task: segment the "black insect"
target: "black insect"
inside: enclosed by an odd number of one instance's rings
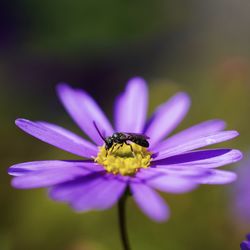
[[[105,148],[107,151],[111,148],[112,148],[111,151],[113,150],[113,146],[117,144],[120,144],[121,147],[124,143],[125,144],[130,146],[132,152],[133,152],[133,148],[132,148],[131,144],[129,144],[129,141],[137,144],[143,147],[149,148],[149,143],[148,141],[149,137],[145,135],[137,133],[120,132],[116,132],[111,136],[105,138],[101,133],[97,126],[95,122],[93,122],[94,125],[100,136],[103,140],[105,143]]]

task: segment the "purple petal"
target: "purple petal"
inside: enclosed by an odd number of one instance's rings
[[[49,170],[43,170],[31,172],[24,175],[18,176],[12,179],[12,185],[17,188],[23,189],[36,188],[45,187],[49,187],[67,181],[74,180],[75,178],[91,174],[91,170],[85,169],[81,167],[69,167],[67,168],[53,168]],[[102,173],[100,172],[94,172],[94,174],[98,173]]]
[[[220,131],[224,129],[226,125],[224,121],[220,120],[210,120],[198,124],[182,131],[168,138],[157,146],[158,149],[170,147],[174,147],[175,146],[180,145],[190,140],[192,140],[210,135]]]
[[[49,161],[51,160],[47,161],[39,161],[27,162],[13,165],[8,169],[8,173],[13,176],[20,176],[25,175],[29,173],[33,173],[39,171],[47,171],[55,169],[61,169],[61,171],[64,171],[64,169],[70,169],[71,167],[75,167],[80,168],[84,171],[99,171],[103,170],[103,167],[98,165],[97,164],[93,162],[81,161],[69,161],[55,160]]]
[[[104,210],[110,208],[117,202],[124,192],[127,185],[125,183],[115,179],[113,180],[108,180],[108,181],[104,179],[104,181],[99,183],[94,187],[86,193],[86,191],[84,195],[81,195],[71,203],[72,207],[77,211],[85,211],[94,209],[97,210]]]
[[[250,242],[246,241],[243,241],[240,245],[241,250],[249,250],[250,248]]]
[[[48,128],[49,129],[53,130],[58,133],[65,136],[74,141],[82,143],[83,141],[88,145],[96,150],[96,145],[86,140],[72,132],[64,128],[57,125],[42,121],[38,121],[37,123],[42,125],[43,126]]]
[[[78,125],[93,141],[99,145],[103,145],[103,140],[101,139],[94,126],[93,123],[94,121],[103,133],[104,130],[106,135],[112,135],[114,131],[111,125],[106,116],[94,100],[87,93],[82,90],[72,88],[66,84],[62,83],[57,86],[57,91],[60,98],[65,108],[74,120]]]
[[[96,156],[97,152],[97,148],[90,143],[85,140],[80,138],[75,135],[72,138],[72,133],[67,133],[68,131],[64,129],[54,129],[59,127],[53,125],[53,127],[41,124],[41,122],[33,122],[28,120],[22,119],[16,119],[16,125],[21,129],[27,133],[41,140],[42,141],[79,156],[90,158],[91,157]]]
[[[236,180],[237,179],[237,175],[234,173],[229,171],[217,170],[210,169],[206,176],[200,177],[195,179],[196,182],[200,184],[227,184],[232,182]]]
[[[180,145],[178,145],[174,147],[170,147],[162,148],[157,155],[156,160],[158,160],[175,155],[179,154],[196,149],[207,146],[215,144],[232,139],[239,135],[237,131],[222,131],[224,132],[219,132],[215,134],[199,138],[193,140],[187,141]]]
[[[250,233],[246,235],[247,240],[250,241]]]
[[[115,105],[115,112],[114,116],[116,128],[117,131],[134,132],[139,133],[143,133],[143,128],[145,124],[147,111],[148,97],[148,92],[147,87],[145,81],[141,78],[137,77],[131,79],[128,83],[125,92],[117,98]]]
[[[78,178],[72,181],[65,182],[52,187],[50,190],[49,194],[51,198],[57,201],[68,202],[72,201],[73,200],[80,195],[86,192],[90,189],[97,185],[98,183],[103,181],[103,175],[99,175],[94,173],[89,175]]]
[[[75,182],[75,185],[72,181],[69,185],[66,183],[52,189],[51,191],[51,195],[53,199],[69,202],[73,208],[77,211],[86,211],[94,209],[98,210],[102,210],[107,209],[113,206],[118,200],[124,192],[127,184],[126,183],[115,178],[108,178],[107,176],[103,177],[93,179],[87,182]]]
[[[220,167],[225,165],[234,163],[242,159],[243,155],[242,154],[239,150],[231,150],[227,153],[211,158],[201,160],[193,161],[186,163],[181,164],[186,167],[193,166],[201,168],[215,168]]]
[[[183,193],[191,191],[197,187],[198,186],[196,183],[189,179],[180,177],[180,176],[173,175],[158,171],[154,171],[153,167],[150,172],[148,169],[142,170],[140,172],[140,179],[144,180],[147,184],[153,188],[157,189],[164,192],[174,193],[176,194]]]
[[[159,222],[162,221],[167,220],[169,216],[169,209],[165,202],[153,189],[148,186],[141,183],[130,183],[130,187],[132,192],[133,197],[138,206],[140,207],[142,211],[152,219]]]
[[[179,93],[174,96],[168,101],[159,107],[157,109],[150,120],[150,121],[145,132],[146,135],[150,137],[150,145],[153,146],[160,141],[175,129],[185,116],[189,108],[190,104],[190,100],[187,94],[183,93]]]
[[[212,164],[211,168],[212,167],[220,166],[220,163],[224,165],[223,162],[232,163],[237,161],[241,159],[242,158],[242,154],[240,151],[231,149],[212,149],[210,150],[199,150],[182,154],[174,156],[169,157],[164,159],[153,161],[152,162],[153,165],[162,165],[181,164],[185,164],[193,165],[197,164],[199,165],[201,164],[205,166],[207,163],[207,165]]]
[[[158,165],[157,167],[151,168],[153,172],[163,175],[163,174],[168,175],[185,178],[193,179],[193,178],[205,176],[207,174],[208,170],[204,168],[200,168],[191,166],[179,165],[170,165],[166,166],[162,165]]]

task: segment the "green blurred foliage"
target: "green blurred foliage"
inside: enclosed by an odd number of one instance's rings
[[[25,45],[30,49],[40,53],[60,54],[62,53],[77,54],[81,51],[90,51],[92,54],[97,48],[98,51],[119,46],[123,46],[139,39],[149,39],[153,36],[166,30],[170,30],[174,26],[179,25],[185,18],[186,14],[181,7],[179,12],[176,12],[181,1],[176,1],[171,4],[167,1],[160,0],[154,1],[147,0],[143,1],[117,1],[113,0],[101,1],[83,1],[75,0],[70,2],[65,0],[43,1],[37,1],[23,0],[22,7],[29,12],[32,19],[30,26],[31,33],[29,33],[28,37],[25,41]]]
[[[65,114],[54,93],[54,86],[41,83],[45,78],[46,82],[62,80],[66,69],[78,68],[77,72],[69,71],[66,80],[72,80],[72,84],[85,87],[84,77],[79,72],[90,65],[94,76],[105,73],[109,75],[103,80],[103,87],[98,85],[100,80],[86,86],[102,105],[109,117],[112,117],[112,98],[122,90],[126,80],[135,72],[147,78],[150,90],[150,98],[149,113],[152,113],[156,106],[165,101],[177,91],[187,91],[192,99],[192,106],[189,114],[175,132],[202,121],[219,117],[227,121],[229,129],[236,129],[241,133],[240,137],[232,141],[220,144],[221,147],[234,147],[245,151],[249,149],[250,134],[249,130],[250,90],[250,60],[248,42],[250,35],[248,25],[249,4],[243,0],[241,6],[233,1],[191,1],[187,3],[183,1],[56,1],[16,1],[16,8],[23,17],[22,34],[16,41],[9,44],[10,48],[3,47],[0,59],[0,150],[1,154],[0,185],[1,220],[0,231],[0,248],[4,250],[112,250],[120,249],[116,207],[107,211],[78,214],[72,211],[67,205],[54,202],[49,199],[45,190],[15,190],[10,185],[11,178],[6,173],[7,168],[14,163],[36,160],[51,159],[75,159],[75,157],[36,140],[23,133],[15,127],[14,121],[18,116],[39,120],[48,120],[81,133]],[[233,200],[232,193],[233,185],[226,186],[203,186],[194,192],[183,195],[175,195],[163,194],[171,209],[172,216],[168,222],[160,224],[151,221],[142,214],[131,199],[128,204],[128,218],[129,234],[133,249],[208,250],[234,250],[239,248],[239,244],[250,225],[250,221],[241,224],[231,212]],[[98,66],[94,63],[104,56],[108,56]],[[85,55],[89,59],[83,64],[78,64]],[[60,60],[53,61],[56,54],[60,56]],[[58,79],[54,72],[63,76]],[[225,169],[234,169],[234,165]],[[108,70],[113,67],[113,71]]]

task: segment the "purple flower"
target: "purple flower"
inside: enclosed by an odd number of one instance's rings
[[[250,248],[250,234],[249,234],[245,237],[248,239],[244,241],[240,244],[241,250],[249,250]]]
[[[146,215],[157,221],[167,220],[169,213],[168,206],[155,190],[171,193],[184,193],[192,190],[201,184],[225,184],[236,180],[236,173],[215,169],[218,167],[235,162],[242,158],[241,151],[223,148],[219,149],[198,149],[210,145],[229,140],[239,135],[236,131],[224,131],[225,123],[220,120],[209,120],[201,123],[169,137],[169,135],[185,117],[190,105],[190,99],[186,93],[178,93],[169,100],[156,109],[151,118],[146,123],[148,96],[147,86],[142,78],[133,78],[129,82],[124,93],[117,97],[114,108],[114,129],[103,112],[94,100],[83,90],[72,88],[66,84],[59,84],[57,88],[58,95],[66,110],[77,124],[92,141],[92,143],[59,126],[45,122],[34,122],[23,119],[16,119],[16,125],[27,133],[45,142],[76,155],[85,158],[79,161],[67,160],[54,160],[30,162],[18,164],[9,168],[9,174],[15,176],[11,182],[14,187],[23,189],[44,187],[49,188],[49,194],[52,199],[68,203],[77,211],[102,210],[112,207],[128,188],[136,203]],[[145,148],[135,143],[119,145],[115,143],[113,148],[106,150],[102,139],[94,126],[93,122],[95,122],[103,135],[110,136],[116,131],[139,133],[149,136],[149,148]]]

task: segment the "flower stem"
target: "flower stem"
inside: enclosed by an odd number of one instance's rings
[[[123,250],[131,250],[130,245],[129,247],[129,242],[127,232],[126,221],[125,208],[127,196],[128,194],[125,192],[123,196],[120,199],[118,203],[118,213],[119,225],[121,241],[123,246]]]

